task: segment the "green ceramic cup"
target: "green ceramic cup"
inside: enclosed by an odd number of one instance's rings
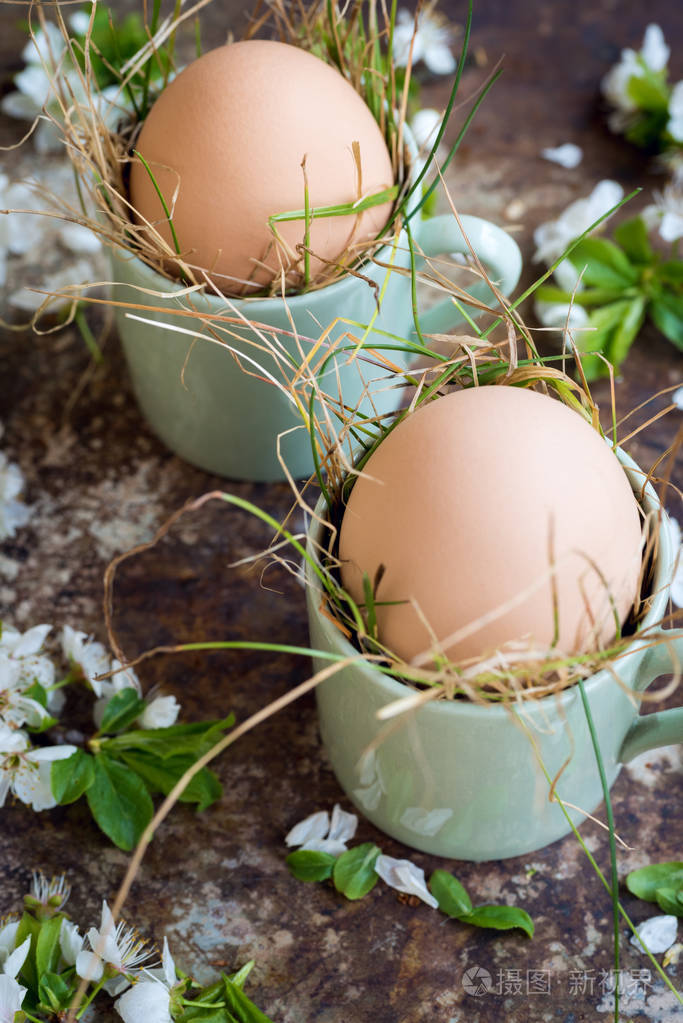
[[[192,344],[192,337],[133,320],[117,308],[117,323],[138,403],[151,428],[168,447],[189,462],[211,472],[235,479],[273,481],[286,476],[277,457],[276,440],[281,433],[281,453],[294,478],[308,477],[313,471],[310,439],[294,406],[276,386],[244,371],[229,350],[204,339]],[[292,321],[301,337],[317,339],[337,318],[368,325],[376,313],[375,293],[369,285],[350,274],[330,286],[284,300],[280,298],[232,300],[230,305],[215,296],[193,297],[194,305],[210,314],[241,315],[247,320],[292,332]],[[409,267],[408,241],[403,232],[395,252],[387,245],[361,271],[384,290],[380,313],[364,347],[389,343],[383,332],[414,340],[410,277],[379,267],[380,262]],[[347,406],[356,406],[364,392],[365,381],[383,378],[372,385],[373,405],[378,413],[393,413],[400,404],[401,388],[391,387],[387,372],[363,361],[348,363],[348,352],[332,359],[320,384],[336,396],[340,387]],[[461,217],[465,233],[500,292],[508,296],[519,279],[522,263],[518,245],[501,229],[479,217]],[[188,300],[176,297],[179,288],[133,256],[112,252],[113,299],[188,308]],[[420,222],[418,213],[411,221],[415,240],[426,256],[469,251],[458,224],[449,214]],[[442,333],[464,321],[450,299],[445,299],[419,318],[424,333]],[[248,324],[234,329],[246,341],[228,340],[246,358],[258,359],[267,371],[282,378],[274,361],[247,343],[253,332]],[[474,297],[495,302],[489,288],[480,280],[469,289]],[[285,351],[299,363],[295,340],[280,333],[278,338]],[[330,344],[349,329],[359,335],[359,330],[339,322],[329,333]],[[155,313],[153,319],[189,328],[189,320]],[[403,370],[411,360],[392,350],[386,354]],[[366,399],[360,410],[371,415],[372,407]],[[164,296],[141,295],[139,288]],[[244,363],[253,374],[254,366]]]
[[[533,751],[535,744],[551,777],[569,760],[556,788],[561,798],[586,812],[568,811],[578,824],[602,802],[602,792],[596,761],[578,688],[523,705],[515,722],[509,710],[499,705],[484,706],[463,702],[435,701],[406,716],[405,723],[366,754],[387,726],[375,718],[378,709],[412,692],[403,684],[378,672],[366,663],[355,663],[320,684],[316,691],[322,739],[341,787],[364,815],[381,830],[415,849],[443,857],[480,861],[517,856],[539,849],[567,834],[571,828],[558,804],[549,802],[549,785]],[[649,640],[636,639],[614,666],[620,681],[604,669],[584,682],[597,730],[609,784],[613,784],[623,764],[644,751],[683,740],[683,708],[638,716],[638,697],[655,679],[683,662],[683,630],[651,631],[665,617],[675,555],[669,533],[662,529],[651,604],[642,626],[649,631]],[[321,594],[315,575],[307,565],[307,597],[312,648],[349,656],[357,652],[319,611]],[[635,493],[640,494],[645,475],[627,455],[619,453]],[[641,503],[648,514],[660,506],[649,484]],[[315,539],[321,532],[315,521],[309,534]],[[323,503],[316,510],[324,517]]]

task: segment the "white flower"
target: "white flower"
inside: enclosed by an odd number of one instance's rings
[[[80,934],[77,925],[63,917],[62,921],[59,940],[60,944],[61,955],[64,961],[67,966],[74,966],[76,962],[77,958],[83,947],[84,939]]]
[[[30,748],[28,739],[24,732],[15,730],[0,721],[0,806],[4,805],[7,794],[11,791],[17,798],[37,811],[51,808],[57,805],[51,788],[51,773],[52,761],[66,759],[76,752],[76,747],[71,745]]]
[[[650,918],[639,925],[636,929],[636,934],[631,937],[631,943],[642,953],[648,951],[654,954],[666,952],[676,939],[678,922],[677,917],[672,915],[661,915]]]
[[[11,953],[14,949],[16,937],[20,922],[18,918],[11,918],[5,920],[4,924],[0,927],[0,969],[4,969],[4,964]]]
[[[0,977],[0,1023],[14,1023],[15,1019],[15,1014],[20,1012],[27,989],[20,985],[14,978],[1,974]]]
[[[179,704],[174,696],[158,696],[149,702],[137,720],[139,727],[143,729],[153,729],[169,727],[176,722],[180,709]]]
[[[32,875],[32,882],[29,897],[42,906],[57,912],[62,909],[68,900],[72,890],[66,881],[65,873],[48,879],[43,873],[34,871]]]
[[[665,187],[663,193],[654,191],[653,195],[655,202],[643,210],[642,217],[649,229],[657,228],[661,239],[669,244],[683,237],[683,185],[670,184]]]
[[[0,541],[13,537],[16,531],[28,522],[30,515],[30,509],[24,504],[16,499],[24,488],[24,479],[18,465],[9,462],[4,453],[0,452]]]
[[[618,183],[608,180],[603,180],[597,184],[589,196],[575,201],[566,208],[556,220],[541,224],[534,232],[534,240],[537,247],[533,260],[545,262],[549,267],[564,252],[568,245],[587,230],[592,224],[616,205],[623,196],[623,189]],[[563,290],[572,292],[579,281],[580,273],[569,260],[565,258],[555,269],[554,278]],[[564,325],[569,310],[567,306],[551,303],[549,308],[536,303],[535,309],[540,320],[547,325]],[[583,326],[587,321],[585,314],[573,306],[570,326]]]
[[[668,530],[672,543],[674,554],[674,573],[670,590],[671,599],[674,604],[679,607],[683,607],[683,545],[681,542],[681,529],[679,524],[673,516],[668,515],[663,518],[663,527]]]
[[[423,870],[410,861],[402,859],[397,859],[381,854],[377,859],[374,866],[376,873],[390,886],[400,892],[410,895],[415,895],[432,908],[438,908],[438,900],[428,891]]]
[[[122,920],[116,926],[106,901],[103,901],[100,929],[90,928],[86,936],[92,951],[81,950],[76,957],[76,971],[79,977],[98,983],[104,975],[109,978],[104,986],[109,993],[116,994],[121,990],[121,983],[127,986],[127,974],[137,967],[151,955],[144,940],[140,938],[134,928],[127,927]]]
[[[0,1023],[14,1023],[16,1013],[20,1011],[27,989],[23,987],[15,980],[17,975],[22,967],[29,952],[31,941],[30,936],[15,950],[6,958],[0,977]]]
[[[456,70],[457,62],[450,49],[450,41],[451,33],[444,19],[433,13],[428,7],[420,12],[415,33],[412,54],[413,65],[422,60],[431,73],[437,75],[451,74]],[[402,9],[398,11],[393,38],[393,61],[399,67],[407,67],[414,30],[414,15],[406,9]]]
[[[52,626],[45,624],[34,626],[23,634],[11,626],[4,624],[0,636],[0,648],[11,654],[15,658],[25,658],[40,652],[47,636],[51,630]]]
[[[567,304],[536,301],[534,305],[534,310],[537,317],[544,326],[548,327],[564,329],[580,328],[588,325],[588,314],[584,308],[577,303],[573,303],[570,308]]]
[[[567,169],[572,169],[578,166],[581,162],[583,158],[583,152],[580,146],[570,143],[566,143],[554,148],[545,148],[541,151],[541,155],[547,160],[555,163]]]
[[[67,625],[63,627],[62,640],[63,652],[70,664],[72,671],[77,671],[82,678],[89,684],[96,696],[102,696],[104,684],[95,677],[107,673],[110,669],[110,660],[103,645],[93,640],[84,632],[78,631]]]
[[[347,843],[354,837],[358,822],[357,816],[342,810],[338,803],[334,805],[331,821],[327,811],[320,811],[309,816],[293,827],[285,838],[287,846],[300,846],[302,849],[325,852],[337,857],[346,851]]]
[[[679,142],[683,142],[683,81],[679,81],[673,88],[670,97],[668,106],[669,120],[667,124],[667,130],[674,139]]]
[[[143,971],[147,976],[136,983],[122,996],[115,1002],[115,1008],[125,1023],[139,1023],[143,1020],[147,1023],[172,1023],[170,1008],[171,992],[177,981],[175,965],[165,936],[162,957],[162,977],[158,977],[147,970]]]
[[[93,716],[96,726],[100,727],[106,707],[113,696],[127,688],[134,689],[138,696],[142,695],[141,685],[135,672],[129,668],[122,670],[121,662],[115,658],[111,662],[111,670],[115,672],[109,677],[98,682],[100,695],[96,701],[93,710]]]
[[[410,128],[419,149],[430,151],[435,141],[443,120],[443,114],[434,108],[422,108],[415,113],[410,122]]]
[[[638,110],[637,105],[629,93],[629,83],[633,77],[642,77],[646,72],[646,67],[655,72],[663,71],[667,64],[670,51],[664,40],[661,28],[655,24],[650,24],[646,29],[641,50],[637,52],[631,49],[622,50],[620,61],[604,77],[601,84],[602,93],[614,109],[609,118],[609,127],[616,132],[621,132],[627,127],[633,114]]]

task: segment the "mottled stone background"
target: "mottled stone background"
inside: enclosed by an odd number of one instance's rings
[[[534,940],[459,926],[423,905],[409,905],[381,885],[360,903],[348,903],[328,887],[297,884],[286,871],[283,836],[300,817],[343,798],[319,744],[313,698],[305,698],[243,739],[217,765],[226,792],[218,805],[200,816],[179,806],[159,831],[131,893],[125,914],[158,943],[167,934],[178,963],[204,980],[256,958],[248,993],[279,1023],[500,1023],[575,1023],[607,1018],[611,1001],[597,982],[612,967],[610,901],[573,837],[519,859],[486,864],[448,863],[417,853],[413,858],[429,873],[439,866],[454,870],[477,902],[501,900],[525,906],[537,923]],[[0,417],[5,429],[0,446],[24,471],[32,519],[0,552],[0,613],[22,629],[39,622],[67,623],[104,638],[101,577],[110,558],[149,536],[184,501],[221,485],[280,516],[289,507],[288,487],[225,483],[181,462],[156,441],[137,410],[115,334],[107,336],[104,365],[94,369],[75,331],[38,337],[26,332],[0,334]],[[478,58],[464,74],[462,96],[470,95],[502,54],[506,71],[469,132],[447,183],[460,210],[482,215],[515,231],[527,261],[533,256],[532,231],[606,176],[646,190],[634,209],[664,184],[643,155],[606,131],[597,85],[624,45],[638,46],[648,20],[659,21],[670,44],[673,80],[683,77],[683,7],[665,0],[636,5],[601,0],[582,5],[563,0],[476,0],[473,41]],[[123,566],[116,588],[115,627],[129,657],[153,645],[209,638],[242,638],[299,643],[307,641],[303,592],[291,578],[274,569],[265,576],[228,564],[262,548],[268,538],[263,528],[242,513],[212,504],[177,526],[158,548]],[[16,907],[31,868],[70,873],[73,914],[86,925],[97,923],[101,898],[113,898],[128,858],[108,844],[80,805],[34,815],[22,805],[6,805],[0,818],[0,850],[5,866],[0,913]],[[294,658],[248,653],[211,653],[154,659],[141,668],[143,684],[177,694],[188,718],[234,713],[242,719],[307,676],[307,664]],[[642,757],[624,771],[613,789],[618,830],[631,849],[620,854],[620,874],[648,862],[681,858],[680,750],[672,748]],[[626,363],[616,396],[623,413],[663,387],[681,382],[681,359],[653,328],[646,327]],[[673,1023],[683,1012],[655,979],[623,1000],[622,1018]],[[11,259],[8,291],[59,270],[68,256],[54,237],[25,259]],[[0,6],[0,57],[4,92],[20,65],[22,6]],[[682,419],[679,412],[650,427],[628,447],[639,462],[649,466],[673,440]],[[54,159],[38,158],[30,145],[2,155],[2,167],[16,180],[38,172],[46,181],[62,173]],[[205,14],[204,39],[216,43],[244,22],[239,4],[217,0]],[[540,149],[566,141],[579,142],[586,154],[578,170],[566,170],[541,160]],[[478,965],[505,982],[501,993],[476,998],[463,991],[463,973]],[[605,832],[589,823],[581,831],[603,870],[609,868]],[[411,854],[361,821],[358,838],[377,841],[390,856]],[[550,971],[550,994],[526,994],[526,970]],[[570,971],[593,971],[594,990],[572,991]],[[652,907],[624,895],[625,906],[637,922],[652,914]],[[426,83],[425,103],[443,103],[448,83]],[[0,140],[9,145],[21,135],[19,123],[2,118]],[[622,967],[644,969],[647,962],[625,943]],[[464,3],[444,4],[454,22],[464,20]],[[115,1],[117,12],[138,7],[132,0]],[[672,477],[683,484],[680,456]],[[596,391],[608,411],[607,389]]]

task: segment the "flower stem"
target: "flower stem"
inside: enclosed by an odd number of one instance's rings
[[[76,1016],[76,1020],[80,1020],[91,1003],[103,987],[106,982],[107,978],[103,977],[95,987],[91,993],[83,1002],[79,1011]]]

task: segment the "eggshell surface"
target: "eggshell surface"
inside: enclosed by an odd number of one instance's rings
[[[360,189],[364,196],[394,185],[390,155],[378,125],[366,104],[341,74],[310,53],[285,43],[252,40],[219,47],[194,61],[167,86],[150,111],[135,147],[148,162],[170,209],[181,251],[188,263],[208,270],[221,290],[238,294],[268,283],[280,265],[267,222],[270,215],[304,208],[304,175],[301,165],[305,156],[310,202],[312,208],[355,201],[360,191],[352,145],[359,142],[362,171]],[[321,218],[311,221],[310,249],[323,260],[336,260],[349,244],[374,239],[389,219],[390,202],[355,216]],[[129,194],[134,208],[172,245],[171,232],[152,181],[140,160],[132,163]],[[301,257],[294,247],[304,241],[304,219],[277,225],[286,247],[279,250],[286,265],[293,266]],[[319,259],[311,259],[312,275],[324,265]]]
[[[481,657],[512,641],[520,641],[547,650],[554,640],[553,584],[559,617],[556,649],[567,655],[609,643],[617,633],[612,600],[622,623],[636,598],[641,562],[641,532],[638,508],[626,476],[609,445],[580,415],[549,396],[510,386],[486,386],[456,392],[418,408],[394,429],[376,449],[352,489],[339,533],[343,585],[360,604],[364,603],[362,573],[374,579],[379,565],[386,567],[376,593],[376,601],[409,601],[377,609],[379,641],[408,662],[437,644],[453,661]]]

